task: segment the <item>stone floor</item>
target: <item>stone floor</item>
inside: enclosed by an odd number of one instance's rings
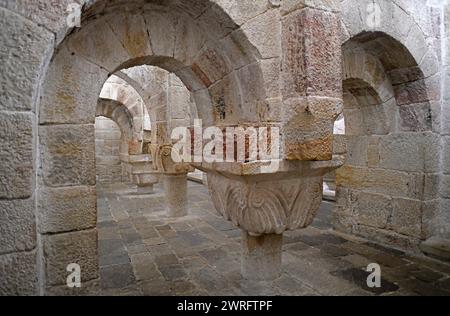
[[[155,194],[146,196],[135,196],[132,186],[114,185],[98,189],[100,273],[101,277],[102,295],[111,295],[254,295],[450,295],[450,266],[422,258],[410,257],[400,252],[375,245],[363,240],[337,235],[330,230],[330,211],[332,204],[324,202],[312,228],[285,234],[282,277],[271,283],[245,281],[240,276],[240,231],[215,214],[206,187],[193,183],[189,183],[189,206],[190,216],[177,220],[165,218],[163,192],[160,186],[155,189]],[[366,282],[368,274],[364,269],[371,263],[378,263],[382,269],[382,287],[374,290],[367,287]]]

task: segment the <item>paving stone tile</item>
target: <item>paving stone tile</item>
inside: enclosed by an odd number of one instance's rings
[[[100,268],[100,272],[101,284],[102,288],[109,289],[118,289],[126,287],[135,284],[136,281],[134,275],[131,264],[119,264],[121,265],[116,265],[104,267]]]
[[[450,266],[424,258],[411,257],[401,252],[369,242],[349,240],[335,234],[327,228],[331,204],[323,204],[313,227],[286,233],[284,237],[283,254],[283,275],[275,282],[250,282],[243,280],[240,271],[241,249],[240,245],[241,231],[217,215],[210,201],[207,188],[200,185],[189,185],[195,193],[189,195],[190,216],[179,219],[165,219],[164,194],[160,184],[155,187],[155,194],[145,198],[134,196],[118,197],[119,192],[131,191],[127,185],[118,185],[111,188],[100,188],[97,192],[99,199],[99,257],[102,295],[149,295],[153,296],[164,295],[302,295],[306,296],[325,295],[345,295],[354,296],[377,295],[387,296],[420,295],[450,295]],[[369,263],[379,263],[382,269],[382,289],[368,289],[366,282],[368,274],[365,270]]]
[[[187,278],[187,275],[182,265],[180,264],[175,264],[177,265],[158,266],[158,268],[161,273],[166,280],[169,281],[183,280],[183,279]]]

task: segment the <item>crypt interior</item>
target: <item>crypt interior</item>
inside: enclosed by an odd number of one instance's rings
[[[126,296],[405,296],[450,296],[450,32],[450,5],[445,1],[409,0],[98,0],[24,1],[0,0],[0,295],[57,296],[61,295]],[[219,162],[191,161],[175,155],[174,130],[190,131],[187,142],[195,147],[198,121],[201,132],[212,129],[217,135],[229,128],[263,128],[273,133],[264,135],[277,157],[250,159],[248,136],[214,146],[213,155],[243,146],[245,159]],[[381,284],[371,288],[367,282],[373,263],[380,267]],[[67,8],[74,3],[80,8],[80,25],[70,25]],[[79,266],[81,287],[68,286],[71,264]],[[266,167],[276,162],[276,169]]]

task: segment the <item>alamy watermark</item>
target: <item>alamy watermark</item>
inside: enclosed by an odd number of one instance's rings
[[[67,7],[66,11],[68,15],[66,19],[67,25],[67,26],[71,28],[76,27],[81,27],[81,23],[82,7],[80,4],[76,3],[70,3]]]
[[[70,273],[66,279],[68,287],[73,289],[74,288],[81,288],[81,266],[75,263],[72,263],[67,266],[66,270]]]
[[[368,288],[381,288],[381,268],[379,264],[375,263],[370,263],[365,271],[370,272],[369,276],[367,278],[367,284]]]

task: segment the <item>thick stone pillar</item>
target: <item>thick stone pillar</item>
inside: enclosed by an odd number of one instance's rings
[[[278,278],[281,274],[283,233],[290,230],[294,230],[308,227],[313,221],[322,201],[323,185],[323,175],[343,165],[343,157],[337,156],[331,161],[316,162],[288,161],[278,161],[279,169],[272,171],[266,171],[259,162],[251,163],[233,163],[211,164],[204,163],[195,167],[208,173],[208,184],[213,203],[218,213],[243,231],[242,248],[242,275],[244,279],[255,281],[271,281]]]
[[[169,174],[165,174],[163,177],[164,186],[166,203],[167,216],[172,217],[182,217],[188,215],[187,206],[187,174],[179,174],[173,175]]]
[[[280,234],[276,234],[257,236],[250,236],[247,232],[243,232],[242,239],[242,259],[241,263],[242,275],[244,279],[255,281],[264,281],[275,280],[281,276],[282,252],[282,246],[283,236]]]

